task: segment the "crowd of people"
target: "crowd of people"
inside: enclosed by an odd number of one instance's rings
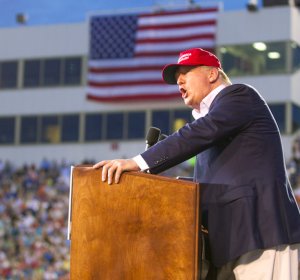
[[[57,164],[44,160],[40,166],[30,165],[26,165],[20,168],[16,168],[8,162],[0,162],[0,275],[0,279],[12,279],[16,280],[27,279],[69,279],[70,256],[69,251],[69,245],[67,238],[68,197],[69,189],[69,178],[70,166],[65,163]]]
[[[32,164],[16,168],[9,162],[0,162],[0,279],[22,280],[27,279],[42,279],[46,280],[59,279],[69,279],[70,263],[70,244],[67,238],[67,227],[69,195],[70,163],[63,162],[59,163],[48,161],[44,159],[39,166]],[[293,143],[291,159],[287,160],[287,171],[297,200],[300,205],[300,137],[296,137]],[[188,162],[170,170],[163,175],[174,177],[178,175],[189,176],[193,165]]]

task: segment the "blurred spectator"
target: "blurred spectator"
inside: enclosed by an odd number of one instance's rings
[[[299,205],[300,205],[300,135],[298,135],[294,140],[291,147],[292,151],[292,155],[291,158],[287,163],[287,170],[291,185],[294,191],[295,197]]]

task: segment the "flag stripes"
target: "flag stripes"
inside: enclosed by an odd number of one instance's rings
[[[164,65],[176,62],[180,51],[191,48],[200,47],[213,52],[215,45],[215,39],[218,8],[196,8],[176,11],[166,11],[158,13],[136,14],[104,16],[95,16],[90,19],[90,55],[88,63],[87,86],[87,96],[90,100],[101,101],[124,101],[128,100],[161,99],[179,97],[177,86],[164,84],[161,74]]]

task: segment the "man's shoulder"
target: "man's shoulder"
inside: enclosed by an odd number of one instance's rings
[[[235,83],[237,84],[233,84],[228,86],[223,89],[223,92],[229,92],[246,91],[253,91],[257,92],[257,90],[252,86],[248,84],[240,83]]]
[[[243,84],[242,83],[238,84],[234,84],[227,86],[217,95],[212,104],[211,109],[214,105],[219,104],[224,102],[228,102],[232,103],[233,100],[240,102],[240,105],[245,104],[243,103],[248,104],[252,102],[256,102],[258,100],[263,100],[262,96],[259,93],[253,86],[247,84]]]
[[[248,98],[252,99],[254,97],[255,100],[258,96],[260,100],[261,99],[263,98],[261,96],[257,89],[250,85],[246,84],[238,83],[240,84],[233,84],[226,87],[220,92],[219,96],[218,96],[221,101],[222,97],[227,97],[234,96],[237,98],[241,97],[242,98]]]

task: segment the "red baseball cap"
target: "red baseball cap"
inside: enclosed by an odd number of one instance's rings
[[[180,53],[179,58],[177,64],[171,64],[167,65],[163,68],[162,75],[164,81],[169,84],[176,84],[177,82],[175,78],[175,72],[177,71],[178,67],[183,65],[186,66],[201,66],[199,65],[207,66],[211,66],[219,68],[222,68],[219,60],[215,55],[208,51],[204,50],[200,48],[193,48],[195,49],[191,49],[184,51]]]

